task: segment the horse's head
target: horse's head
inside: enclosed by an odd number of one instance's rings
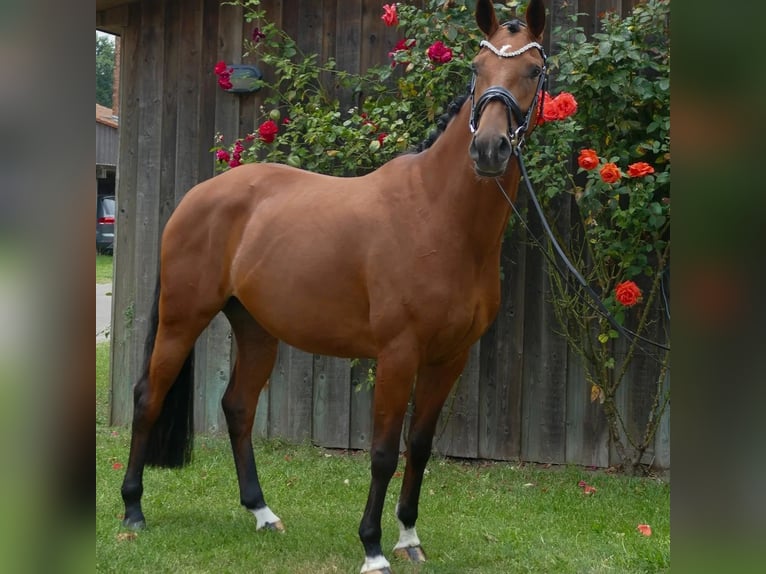
[[[481,50],[472,63],[474,75],[471,88],[471,114],[470,127],[474,135],[469,150],[477,174],[486,177],[500,176],[504,173],[515,146],[519,145],[528,129],[532,128],[536,120],[534,113],[538,96],[542,91],[545,74],[545,54],[540,44],[545,22],[545,10],[542,0],[531,0],[526,11],[526,25],[517,20],[500,25],[497,20],[492,0],[478,0],[475,19],[487,38],[481,42]]]

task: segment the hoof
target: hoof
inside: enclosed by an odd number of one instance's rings
[[[268,523],[264,524],[259,530],[263,530],[274,531],[283,533],[285,532],[285,528],[281,520],[280,521]]]
[[[395,557],[414,563],[422,563],[426,561],[426,556],[421,546],[417,546],[400,548],[395,549],[393,553]]]
[[[123,519],[122,524],[123,527],[133,530],[144,530],[146,527],[146,523],[143,517],[137,519],[133,519],[127,518]]]

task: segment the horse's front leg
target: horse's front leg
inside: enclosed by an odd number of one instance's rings
[[[371,482],[366,506],[359,528],[359,536],[365,551],[365,561],[361,569],[362,573],[390,574],[390,564],[383,554],[381,547],[381,523],[382,511],[389,482],[397,467],[401,430],[417,366],[417,360],[412,353],[413,345],[400,345],[379,355],[374,393],[374,412],[373,435],[370,453],[371,459]]]
[[[463,370],[469,353],[466,352],[446,364],[427,366],[423,366],[419,369],[415,388],[414,411],[410,424],[404,479],[396,512],[400,530],[399,540],[394,548],[394,554],[398,557],[414,562],[424,562],[426,557],[415,529],[418,512],[419,499],[425,467],[431,455],[432,443],[437,421],[443,405],[451,389]]]

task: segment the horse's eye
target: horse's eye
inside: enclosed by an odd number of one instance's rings
[[[535,66],[531,73],[530,77],[534,79],[540,76],[542,72],[542,68],[538,66]]]

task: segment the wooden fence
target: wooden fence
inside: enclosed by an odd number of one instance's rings
[[[251,63],[241,57],[242,40],[256,24],[244,22],[241,11],[216,0],[145,0],[130,2],[97,0],[96,28],[121,35],[121,104],[112,336],[111,423],[128,424],[132,413],[132,387],[139,375],[150,307],[155,285],[161,231],[174,206],[191,186],[213,175],[213,158],[209,151],[215,133],[243,136],[259,126],[262,94],[239,96],[218,90],[212,68],[216,61]],[[445,409],[438,433],[437,450],[452,456],[607,466],[612,459],[605,420],[598,405],[591,403],[580,365],[559,334],[550,304],[544,259],[517,230],[504,242],[502,306],[494,324],[473,350],[470,361]],[[271,381],[259,404],[254,435],[309,441],[332,448],[366,448],[370,439],[371,392],[355,390],[355,383],[365,378],[366,366],[351,367],[347,360],[312,356],[282,345]],[[382,2],[369,0],[263,0],[270,18],[298,41],[302,51],[320,53],[320,61],[333,56],[341,69],[356,72],[384,62],[397,40],[396,29],[386,28],[380,19]],[[226,427],[219,403],[232,365],[231,335],[226,319],[220,314],[197,341],[195,367],[195,420],[199,431],[221,431]],[[657,371],[653,362],[638,360],[619,396],[628,424],[636,428],[648,418],[650,392]],[[569,23],[569,15],[582,12],[579,22],[589,33],[595,30],[597,15],[605,10],[626,11],[634,1],[550,1],[548,30]],[[669,468],[669,426],[667,413],[651,456],[658,467]],[[563,206],[556,223],[562,231],[568,227],[571,206]],[[553,52],[556,39],[547,34],[546,49]],[[539,224],[532,218],[533,230],[539,233]]]

